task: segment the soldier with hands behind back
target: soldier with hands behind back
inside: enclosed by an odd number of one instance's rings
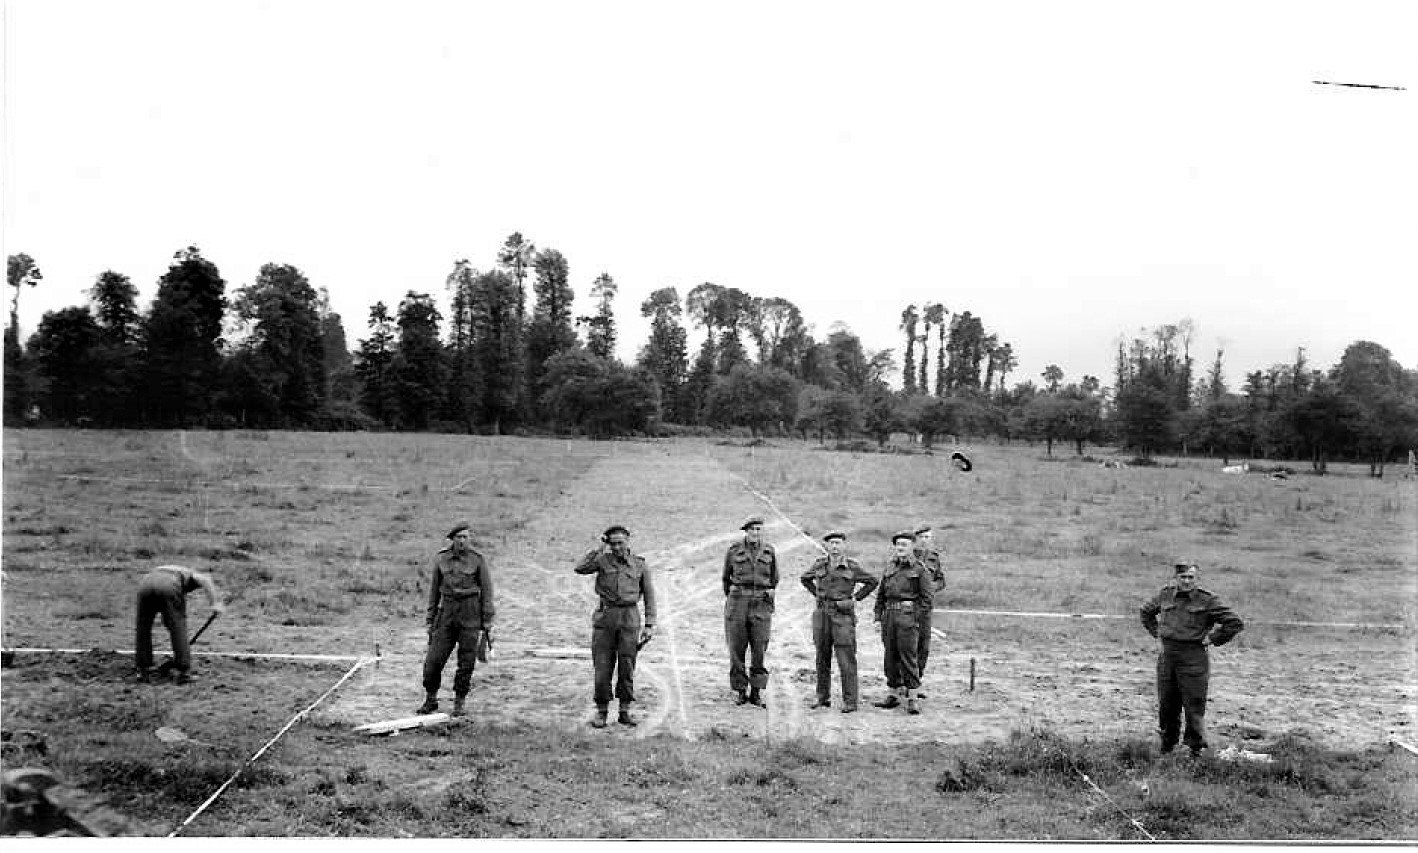
[[[813,707],[830,707],[831,665],[835,655],[842,689],[843,713],[856,712],[858,703],[858,679],[856,655],[856,623],[855,604],[870,595],[879,582],[857,562],[844,554],[845,534],[834,530],[823,537],[828,554],[818,558],[800,578],[802,584],[817,599],[811,623],[816,654],[816,702]]]
[[[592,654],[594,673],[594,699],[597,710],[591,726],[603,729],[607,724],[608,707],[613,694],[611,680],[615,676],[614,695],[620,702],[617,722],[628,727],[637,725],[628,711],[634,700],[634,672],[639,649],[652,638],[656,615],[656,603],[650,570],[642,556],[631,553],[629,545],[630,532],[623,525],[613,525],[604,532],[601,545],[587,553],[573,569],[578,574],[595,575],[594,588],[599,602],[592,619]],[[644,601],[643,630],[639,604]]]
[[[1208,646],[1223,646],[1244,629],[1244,622],[1214,594],[1197,586],[1197,564],[1190,560],[1180,560],[1174,566],[1174,580],[1140,608],[1141,625],[1154,637],[1161,641],[1156,670],[1161,753],[1171,753],[1178,741],[1183,716],[1185,720],[1185,732],[1180,738],[1195,756],[1208,746],[1205,739],[1205,714],[1210,675]]]
[[[767,683],[768,671],[765,665],[766,650],[770,642],[775,590],[779,579],[776,555],[773,546],[762,541],[763,518],[755,516],[747,519],[741,527],[744,534],[742,540],[730,546],[725,556],[722,579],[725,598],[725,628],[730,664],[729,675],[730,687],[736,694],[735,703],[767,707],[761,694]],[[746,668],[745,653],[750,650],[751,654]]]
[[[426,693],[425,703],[416,710],[420,714],[431,714],[438,709],[437,697],[443,669],[453,650],[457,647],[457,661],[453,685],[454,697],[453,717],[465,714],[465,702],[476,663],[478,642],[483,638],[490,646],[495,612],[492,575],[487,559],[472,547],[472,532],[465,522],[454,527],[446,536],[450,544],[441,549],[434,558],[426,620],[428,643],[423,671],[423,686]]]

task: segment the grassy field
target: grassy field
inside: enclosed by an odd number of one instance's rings
[[[4,647],[94,649],[84,654],[19,653],[0,684],[0,729],[40,733],[46,753],[6,751],[6,767],[37,763],[104,797],[146,834],[168,833],[278,731],[361,659],[380,653],[277,743],[184,832],[199,835],[771,838],[1408,839],[1418,837],[1416,758],[1387,744],[1414,741],[1418,518],[1413,481],[1365,479],[1358,470],[1284,480],[1222,474],[1216,460],[1163,460],[1167,467],[1118,470],[1025,446],[969,448],[976,469],[960,473],[944,455],[840,453],[801,443],[596,442],[452,436],[7,431],[4,436]],[[812,682],[807,596],[795,582],[817,551],[809,538],[842,527],[851,553],[878,571],[893,530],[933,523],[949,572],[924,715],[809,713]],[[1221,594],[1249,622],[1245,634],[1214,656],[1212,744],[1269,753],[1274,764],[1165,760],[1155,755],[1150,640],[1136,623],[1136,606],[1165,582],[1176,554],[1196,556],[1205,586]],[[468,519],[498,577],[499,655],[476,673],[471,721],[379,740],[354,734],[353,724],[409,714],[416,703],[428,564],[447,527]],[[569,567],[609,522],[625,522],[658,575],[662,632],[641,656],[639,728],[598,733],[586,727],[591,673],[584,653],[594,596]],[[763,513],[783,570],[771,661],[770,710],[757,716],[726,703],[718,567],[740,520]],[[232,604],[196,647],[201,682],[189,688],[130,680],[133,582],[145,569],[168,561],[213,571]],[[882,692],[879,644],[867,619],[858,628],[864,700]],[[193,741],[167,745],[151,735],[158,726],[179,726]],[[344,656],[338,661],[269,659],[282,653]]]

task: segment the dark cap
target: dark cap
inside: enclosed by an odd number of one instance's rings
[[[446,538],[451,540],[459,534],[459,533],[470,529],[470,525],[467,523],[459,523],[452,528],[446,535]]]
[[[756,525],[759,526],[764,526],[764,519],[759,516],[751,516],[743,522],[740,529],[745,531],[748,527]]]
[[[603,538],[608,538],[615,533],[623,533],[628,537],[631,535],[629,530],[624,526],[617,524],[609,527],[602,533]]]
[[[913,532],[909,530],[902,530],[904,531],[899,531],[893,535],[891,541],[893,545],[898,541],[905,540],[909,542],[914,540],[915,536]]]
[[[1194,560],[1186,558],[1175,560],[1174,565],[1175,572],[1179,573],[1188,569],[1194,569],[1198,568],[1198,563]]]
[[[845,540],[846,538],[845,534],[836,530],[834,530],[827,533],[822,537],[823,541],[829,541],[834,539]]]
[[[932,527],[928,525],[918,526],[914,531],[913,536],[918,536],[924,533],[930,532],[932,529]]]

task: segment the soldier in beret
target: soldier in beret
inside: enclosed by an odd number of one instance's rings
[[[879,582],[857,562],[844,554],[845,534],[833,530],[823,537],[827,553],[816,560],[800,579],[802,584],[817,600],[812,619],[813,636],[816,653],[816,702],[813,707],[830,707],[831,664],[835,654],[842,688],[843,713],[856,712],[858,703],[858,680],[856,656],[856,626],[855,603],[866,598]]]
[[[1209,646],[1223,646],[1244,629],[1244,622],[1214,594],[1197,586],[1197,563],[1191,560],[1178,560],[1174,566],[1174,580],[1140,608],[1141,623],[1148,633],[1161,641],[1156,670],[1161,753],[1172,753],[1179,739],[1182,716],[1185,720],[1185,733],[1180,737],[1194,756],[1206,748],[1204,721],[1209,683]]]
[[[741,524],[743,538],[729,547],[724,560],[722,580],[725,597],[725,628],[730,662],[729,675],[730,689],[736,693],[735,703],[767,707],[762,695],[769,674],[765,666],[765,654],[770,640],[775,590],[779,580],[778,567],[773,546],[762,541],[763,518],[754,515]],[[749,667],[745,668],[745,652],[751,648]]]
[[[462,716],[476,662],[477,647],[481,634],[486,634],[485,642],[490,643],[495,612],[491,569],[488,560],[472,547],[472,534],[467,523],[453,527],[446,536],[450,543],[439,551],[434,558],[426,620],[428,644],[423,671],[423,686],[426,693],[425,703],[416,710],[420,714],[431,714],[438,709],[437,695],[444,666],[456,646],[457,662],[453,684],[454,698],[453,716]]]
[[[945,580],[940,553],[932,546],[933,535],[931,526],[920,526],[914,530],[913,554],[928,570],[930,579],[929,591],[917,601],[917,664],[920,676],[923,681],[932,640],[932,618],[936,595],[944,589]],[[924,699],[926,695],[918,690],[916,699]]]
[[[593,615],[592,654],[594,673],[594,699],[597,711],[591,725],[597,728],[606,728],[609,702],[612,697],[611,678],[615,674],[614,696],[620,700],[618,723],[628,726],[637,725],[628,711],[634,700],[634,673],[639,648],[651,640],[656,619],[656,601],[650,571],[643,557],[631,553],[629,545],[630,532],[622,525],[613,525],[602,534],[600,547],[590,550],[573,569],[577,574],[596,575],[594,587],[599,603]],[[644,601],[643,629],[639,604]]]
[[[919,714],[915,693],[920,684],[917,659],[918,643],[918,603],[922,597],[929,597],[931,590],[930,570],[916,558],[912,551],[914,533],[908,530],[896,533],[892,539],[893,555],[884,570],[875,601],[874,616],[881,626],[884,668],[890,693],[885,700],[874,703],[877,707],[894,708],[904,703],[909,714]]]

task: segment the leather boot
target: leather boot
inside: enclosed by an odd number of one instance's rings
[[[628,705],[622,704],[620,707],[617,722],[622,725],[633,727],[638,724],[631,717]]]
[[[908,688],[906,691],[906,707],[908,715],[918,715],[920,712],[914,691]]]
[[[751,704],[762,708],[766,708],[766,703],[761,695],[760,689],[755,687],[750,690],[747,701]]]
[[[436,697],[436,692],[428,692],[424,703],[417,709],[416,713],[421,715],[434,713],[439,707]]]
[[[465,704],[466,694],[455,694],[454,705],[450,716],[457,717],[465,716]]]
[[[736,705],[741,705],[745,704],[749,701],[744,690],[741,689],[736,691],[736,693],[734,701]]]
[[[608,708],[604,705],[598,705],[596,714],[590,724],[593,728],[604,729],[607,725],[607,720]]]

